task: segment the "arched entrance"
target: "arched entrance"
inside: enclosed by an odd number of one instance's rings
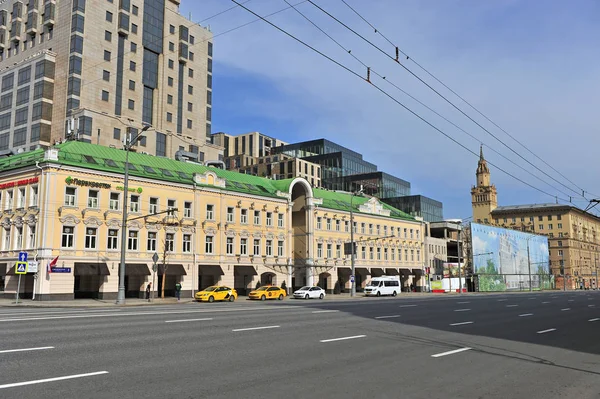
[[[318,286],[324,289],[328,294],[333,293],[333,278],[331,274],[327,272],[324,272],[319,274],[319,279]]]
[[[263,272],[260,277],[261,285],[277,285],[277,277],[275,273],[271,272]]]
[[[314,215],[312,214],[314,209],[312,188],[306,180],[301,178],[295,178],[290,185],[289,192],[293,205],[291,219],[293,231],[293,259],[294,265],[302,266],[303,275],[306,284],[311,286],[315,283],[313,262],[314,256],[313,242],[314,240]],[[295,282],[298,283],[299,273],[294,273],[296,276]]]

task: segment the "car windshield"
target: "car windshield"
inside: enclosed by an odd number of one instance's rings
[[[260,287],[255,291],[263,291],[267,290],[268,287]]]
[[[368,283],[367,286],[376,287],[377,287],[381,284],[380,283],[379,281],[372,281]]]
[[[307,291],[311,288],[309,286],[305,286],[301,288],[297,291]]]
[[[219,287],[213,286],[209,287],[208,287],[202,291],[204,291],[211,292],[216,290]]]

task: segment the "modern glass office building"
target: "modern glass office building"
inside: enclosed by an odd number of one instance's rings
[[[409,195],[411,196],[406,196],[391,198],[384,198],[382,201],[413,216],[422,217],[424,221],[430,222],[434,222],[443,220],[443,204],[440,202],[430,198],[420,195]]]

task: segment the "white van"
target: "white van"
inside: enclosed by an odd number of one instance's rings
[[[366,296],[375,296],[388,295],[395,296],[402,291],[401,289],[399,276],[382,276],[373,278],[366,286],[364,291]]]

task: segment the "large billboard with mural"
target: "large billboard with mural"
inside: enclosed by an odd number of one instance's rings
[[[500,291],[529,290],[531,274],[531,285],[533,289],[550,289],[553,285],[553,277],[550,272],[549,259],[548,238],[544,236],[526,233],[514,230],[472,223],[471,232],[473,271],[477,277],[475,281],[479,291]]]

